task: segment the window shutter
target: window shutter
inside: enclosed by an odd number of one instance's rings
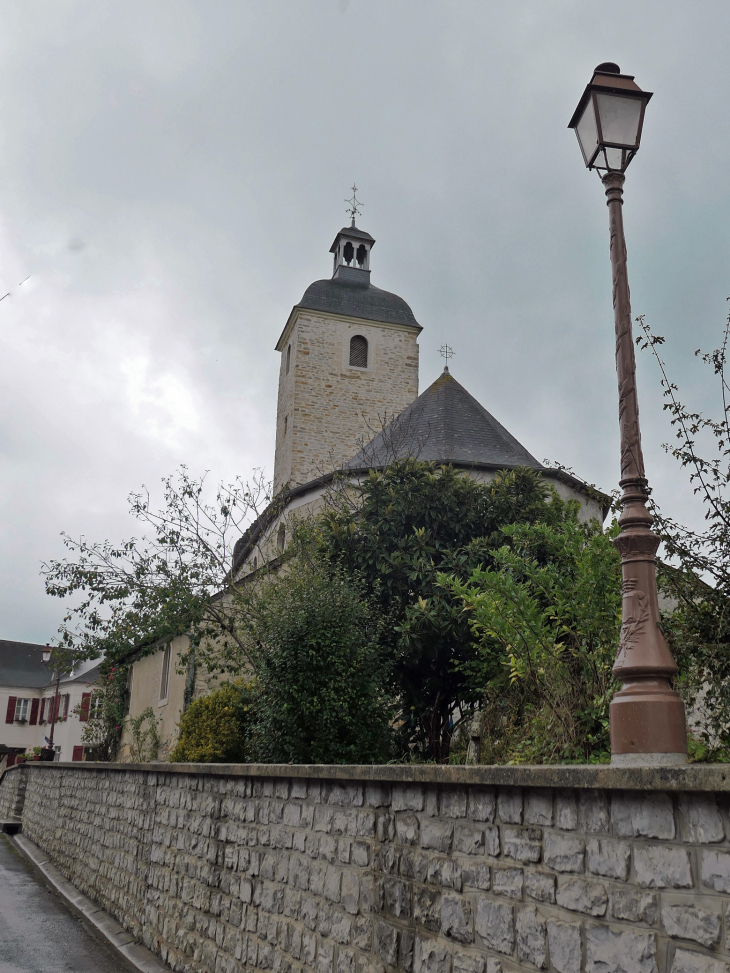
[[[82,698],[79,716],[80,721],[87,721],[89,720],[91,693],[82,693]]]
[[[17,697],[11,695],[8,699],[8,703],[5,722],[8,724],[12,724],[14,722]]]
[[[63,718],[65,719],[68,717],[70,694],[66,693],[68,694],[64,694],[63,701]]]
[[[34,698],[31,703],[31,710],[29,722],[30,725],[36,725],[38,721],[38,716],[40,699]]]
[[[79,746],[74,746],[72,753],[72,761],[82,761],[83,757],[83,745]]]

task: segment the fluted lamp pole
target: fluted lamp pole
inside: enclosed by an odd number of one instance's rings
[[[608,62],[598,65],[568,126],[574,129],[587,167],[599,171],[606,192],[609,219],[619,405],[621,480],[620,535],[614,540],[622,558],[622,628],[613,673],[623,684],[610,705],[611,764],[620,765],[669,765],[686,763],[686,723],[683,702],[670,683],[678,669],[661,630],[656,579],[656,553],[660,540],[651,529],[652,519],[646,504],[648,493],[641,444],[634,347],[622,211],[624,172],[639,148],[645,108],[652,94],[641,90],[630,75],[622,74],[617,64]]]

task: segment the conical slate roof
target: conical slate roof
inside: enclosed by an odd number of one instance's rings
[[[347,464],[350,469],[384,466],[396,460],[411,456],[423,461],[495,468],[505,468],[521,466],[543,469],[542,465],[470,394],[445,369],[441,376],[367,445]]]

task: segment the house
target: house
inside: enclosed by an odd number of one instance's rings
[[[57,694],[54,673],[42,660],[42,652],[47,649],[46,645],[4,640],[0,640],[0,720],[5,719],[0,725],[0,769],[14,764],[18,755],[46,745],[53,724],[53,744],[58,760],[83,760],[84,748],[81,737],[84,722],[88,720],[93,687],[98,679],[98,665],[83,662],[72,672],[61,677]]]

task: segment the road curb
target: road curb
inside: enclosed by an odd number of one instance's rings
[[[170,968],[149,950],[141,944],[108,913],[76,889],[51,862],[46,853],[23,835],[17,834],[7,838],[38,869],[64,900],[69,907],[89,922],[110,944],[113,948],[141,973],[170,973]]]

